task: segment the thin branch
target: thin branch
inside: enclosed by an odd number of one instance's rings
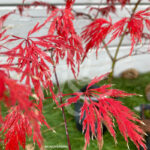
[[[135,56],[139,55],[150,54],[150,52],[146,51],[147,52],[141,52],[132,54],[131,56]],[[126,58],[130,55],[129,54],[127,55],[123,55],[125,56],[119,57],[116,61],[116,62]]]
[[[77,11],[73,9],[71,10],[75,13],[76,17],[80,16],[84,16],[93,21],[94,21],[94,17],[93,19],[92,16],[86,13],[81,12],[77,12]]]
[[[62,109],[62,113],[64,121],[66,134],[67,137],[68,149],[71,150],[71,145],[69,135],[67,124],[66,115],[65,114],[64,107],[60,108]],[[60,94],[61,92],[61,90],[58,78],[56,70],[56,65],[54,64],[53,66],[55,79],[56,80],[56,84],[59,92]],[[61,93],[60,95],[59,99],[60,97],[60,103],[62,104],[63,103]],[[53,55],[51,52],[52,56],[52,60],[53,59]]]
[[[107,45],[106,44],[104,40],[102,42],[107,53],[111,60],[112,62],[113,60],[113,58],[109,50]]]
[[[64,121],[66,134],[67,138],[68,145],[68,149],[71,150],[71,145],[69,135],[67,124],[67,122],[65,114],[64,107],[62,107],[62,112]],[[59,91],[60,94],[61,92],[60,85],[59,84],[58,77],[56,71],[56,66],[54,66],[54,73],[56,81],[57,86]],[[60,96],[60,102],[62,105],[62,96]]]

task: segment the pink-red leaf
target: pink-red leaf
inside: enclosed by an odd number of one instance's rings
[[[104,85],[98,88],[96,88],[92,89],[91,86],[97,83],[106,76],[106,74],[99,77],[97,77],[92,80],[87,87],[85,92],[75,93],[71,94],[76,96],[75,97],[69,98],[66,103],[60,106],[67,106],[78,101],[81,95],[85,96],[84,97],[84,100],[80,115],[80,120],[83,120],[83,128],[82,128],[85,134],[85,143],[84,150],[86,150],[87,145],[90,143],[90,134],[91,132],[92,136],[96,136],[99,142],[103,141],[102,140],[102,133],[101,129],[102,123],[106,126],[108,130],[115,140],[116,143],[116,134],[114,128],[115,128],[114,119],[115,119],[118,125],[119,129],[125,140],[128,144],[128,138],[130,138],[134,143],[137,147],[139,150],[140,145],[146,150],[146,146],[145,146],[143,137],[144,133],[135,123],[140,121],[135,117],[136,115],[127,108],[128,107],[123,106],[121,102],[114,99],[116,97],[122,97],[134,95],[136,94],[130,94],[120,90],[111,88],[111,85]],[[93,101],[91,97],[96,98],[97,101]],[[97,126],[96,128],[95,124],[96,122]],[[68,95],[63,95],[66,96]]]
[[[112,25],[111,22],[108,21],[102,18],[98,19],[97,19],[92,22],[92,23],[85,27],[84,31],[82,33],[82,37],[85,41],[87,43],[86,45],[86,49],[83,56],[82,61],[84,60],[87,55],[87,53],[88,53],[90,49],[94,49],[96,48],[98,50],[101,44],[106,37],[107,35],[110,31]]]

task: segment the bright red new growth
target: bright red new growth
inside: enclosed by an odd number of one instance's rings
[[[145,134],[134,122],[139,122],[140,124],[140,120],[139,120],[135,117],[136,115],[132,112],[119,101],[115,100],[115,98],[122,97],[131,96],[135,94],[124,93],[126,92],[117,89],[113,89],[112,90],[111,85],[104,85],[98,88],[92,89],[90,89],[91,86],[97,83],[105,77],[107,76],[105,75],[101,75],[103,76],[97,77],[90,82],[85,92],[79,92],[70,94],[70,95],[74,95],[74,97],[67,99],[66,103],[65,103],[60,106],[67,106],[73,103],[75,103],[79,100],[81,96],[84,96],[84,101],[83,106],[81,109],[81,114],[80,119],[82,119],[85,113],[85,117],[83,121],[83,131],[85,131],[85,138],[86,140],[84,150],[90,142],[90,131],[92,132],[92,136],[98,137],[97,138],[99,142],[101,144],[103,135],[102,134],[102,123],[106,126],[108,130],[115,140],[116,142],[116,134],[114,128],[115,127],[114,120],[115,119],[118,125],[120,131],[128,144],[128,138],[130,138],[134,143],[137,146],[138,150],[140,149],[140,145],[146,150],[146,147],[143,141],[145,140],[140,136]],[[93,97],[98,101],[93,101],[91,97]],[[95,128],[95,124],[97,121],[97,128]]]
[[[82,33],[82,37],[85,41],[87,44],[86,43],[86,48],[83,58],[84,61],[84,59],[87,55],[88,51],[93,48],[93,49],[97,49],[98,50],[100,46],[100,45],[106,37],[109,32],[112,25],[112,23],[111,22],[101,18],[99,19],[94,20],[91,24],[85,27],[85,29]]]
[[[110,22],[101,18],[93,21],[90,25],[86,26],[85,30],[82,33],[82,37],[85,41],[87,43],[86,46],[85,57],[90,49],[99,49],[100,44],[101,44],[108,34],[109,32],[110,34],[111,31],[112,35],[110,39],[107,43],[108,46],[113,40],[114,40],[118,37],[122,36],[122,34],[129,33],[131,38],[131,46],[130,55],[132,54],[135,44],[142,41],[141,40],[144,28],[144,21],[146,24],[146,26],[149,31],[150,31],[150,18],[149,20],[150,14],[150,9],[147,9],[143,11],[139,11],[132,16],[131,18],[127,18],[127,17],[120,20],[113,24]]]
[[[57,35],[63,38],[66,42],[68,46],[68,49],[66,46],[65,50],[58,49],[54,49],[53,54],[54,59],[55,57],[55,61],[58,65],[60,57],[62,59],[64,59],[66,56],[66,62],[69,68],[70,66],[75,78],[77,76],[75,67],[77,66],[77,72],[79,72],[79,66],[81,62],[81,58],[83,51],[81,39],[77,34],[74,28],[73,22],[74,18],[70,8],[74,1],[68,0],[65,9],[60,9],[62,10],[57,9],[52,12],[51,16],[49,16],[50,20],[52,20],[52,22],[49,29],[49,34]]]
[[[4,122],[2,122],[2,126],[1,126],[0,130],[3,131],[5,139],[4,138],[5,148],[7,150],[19,150],[19,144],[24,148],[25,148],[26,140],[26,134],[29,136],[33,135],[33,141],[38,143],[39,147],[41,146],[43,139],[40,130],[40,124],[44,124],[48,127],[49,127],[45,120],[44,116],[41,113],[36,106],[37,105],[30,100],[29,101],[29,97],[32,96],[30,87],[29,86],[17,83],[18,82],[14,80],[9,78],[7,74],[3,71],[1,69],[0,74],[0,100],[5,102],[6,106],[10,109],[8,115],[4,118]]]

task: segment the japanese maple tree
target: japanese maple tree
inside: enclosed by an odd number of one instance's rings
[[[79,92],[64,94],[61,90],[56,70],[57,64],[59,64],[60,60],[65,60],[76,80],[80,71],[80,65],[86,58],[90,50],[96,49],[96,53],[100,49],[102,44],[103,44],[102,48],[106,49],[107,52],[112,61],[112,71],[111,75],[113,75],[115,65],[120,47],[125,36],[130,34],[131,40],[131,49],[129,55],[133,54],[135,45],[139,42],[142,42],[142,38],[149,39],[149,34],[144,33],[145,26],[150,32],[150,11],[149,7],[144,10],[136,11],[137,8],[141,1],[142,0],[138,0],[132,12],[130,17],[125,17],[114,23],[113,22],[109,14],[116,12],[116,2],[120,4],[124,8],[131,0],[107,0],[107,6],[102,8],[92,7],[91,6],[89,14],[74,11],[73,9],[74,0],[66,0],[65,8],[60,8],[45,2],[36,1],[28,5],[25,5],[25,0],[23,0],[23,5],[18,6],[15,10],[8,13],[0,17],[0,55],[7,57],[7,63],[0,63],[0,99],[9,110],[7,115],[3,117],[0,113],[1,133],[5,136],[0,140],[4,142],[4,146],[6,150],[19,150],[19,146],[22,146],[25,150],[26,140],[26,136],[32,137],[34,142],[36,142],[40,148],[43,143],[43,138],[40,129],[42,124],[43,124],[50,128],[46,121],[45,117],[42,113],[43,107],[44,94],[42,88],[48,90],[51,94],[51,100],[55,102],[57,107],[61,108],[65,124],[65,127],[69,150],[71,150],[71,147],[64,108],[80,100],[81,96],[84,97],[83,107],[81,109],[81,120],[84,118],[83,123],[83,130],[85,134],[85,150],[90,141],[91,134],[98,140],[99,149],[102,149],[103,141],[102,124],[104,124],[116,142],[115,124],[117,123],[118,127],[126,142],[128,143],[128,138],[130,138],[139,150],[141,145],[146,150],[143,137],[144,133],[136,123],[143,123],[138,119],[136,115],[119,101],[115,98],[122,97],[132,96],[136,94],[127,93],[118,89],[113,89],[111,83],[107,85],[103,85],[99,88],[91,89],[90,87],[108,76],[110,74],[105,74],[94,78],[88,85],[85,92]],[[9,35],[7,32],[8,29],[3,26],[4,22],[12,15],[19,11],[20,15],[22,16],[25,10],[30,8],[32,5],[33,7],[42,6],[47,8],[47,19],[43,22],[39,22],[27,32],[27,37],[21,37],[17,35]],[[82,34],[78,36],[73,23],[74,18],[79,17],[88,17],[92,22],[84,28]],[[108,49],[109,44],[117,38],[120,38],[114,57],[111,54]],[[37,37],[39,31],[45,27],[45,24],[49,26],[46,34]],[[53,92],[53,86],[52,73],[55,76],[58,93]],[[20,75],[20,79],[14,80],[9,73],[14,72]],[[109,34],[110,38],[105,44],[105,40]],[[7,47],[8,42],[11,45],[16,45],[13,47]],[[95,10],[96,12],[94,16],[90,13]],[[94,97],[97,101],[93,101],[90,97]],[[106,16],[106,18],[102,18],[101,15]],[[70,98],[65,98],[66,96],[70,96]],[[106,19],[108,15],[110,19]],[[98,126],[94,126],[96,122]],[[64,97],[66,100],[62,101]]]

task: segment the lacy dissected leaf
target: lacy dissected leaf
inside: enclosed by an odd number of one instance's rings
[[[140,42],[138,41],[142,42],[141,39],[142,33],[144,28],[143,21],[144,20],[140,20],[138,19],[135,18],[131,19],[128,23],[128,29],[130,33],[132,44],[131,42],[131,47],[130,54],[130,56],[132,52],[135,44],[138,42]],[[137,42],[136,41],[137,39]]]
[[[58,47],[58,45],[50,47],[50,45],[45,46],[45,43],[40,41],[40,43],[43,48],[43,43],[45,48],[53,49],[53,58],[55,58],[55,62],[58,63],[60,58],[62,59],[66,58],[67,65],[70,67],[75,77],[76,77],[76,65],[77,67],[77,72],[79,72],[79,66],[81,61],[81,57],[83,50],[81,40],[80,38],[75,31],[72,20],[73,22],[74,17],[72,13],[70,8],[73,4],[76,1],[72,0],[68,0],[66,3],[66,8],[64,9],[54,9],[44,22],[45,23],[41,24],[37,23],[32,30],[29,31],[28,36],[30,36],[34,33],[38,31],[42,28],[49,22],[51,21],[52,22],[51,24],[48,32],[49,36],[54,35],[59,35],[57,36],[63,38],[63,44],[61,41],[61,47]],[[41,36],[44,38],[46,38],[46,36]],[[40,40],[42,40],[41,37]]]
[[[140,149],[140,145],[145,149],[147,148],[143,142],[144,141],[142,136],[140,135],[144,135],[144,132],[133,122],[140,122],[140,120],[136,119],[134,114],[126,107],[122,105],[122,103],[111,98],[102,98],[101,100],[100,98],[98,105],[96,103],[97,109],[98,107],[99,115],[97,116],[101,115],[101,117],[106,126],[113,137],[115,137],[114,126],[113,121],[112,123],[112,118],[115,118],[118,125],[119,129],[121,133],[124,137],[127,143],[128,143],[128,137],[132,140],[137,147],[139,149]]]
[[[142,129],[140,129],[138,125],[136,125],[137,122],[140,123],[142,122],[136,118],[136,115],[119,101],[115,100],[114,98],[130,96],[134,95],[136,94],[130,94],[120,90],[116,89],[112,89],[111,85],[103,85],[97,88],[92,89],[91,87],[107,76],[107,74],[94,78],[89,84],[87,87],[85,92],[78,92],[70,94],[68,94],[75,96],[68,99],[67,99],[65,103],[61,105],[61,107],[71,105],[69,104],[75,103],[84,97],[84,100],[83,105],[81,109],[80,116],[80,120],[83,120],[83,130],[85,134],[85,143],[84,150],[86,150],[87,145],[90,143],[90,137],[91,135],[97,137],[98,142],[100,147],[102,147],[103,141],[102,128],[102,124],[104,124],[107,128],[110,133],[113,137],[115,141],[116,142],[117,142],[116,135],[114,128],[115,128],[115,123],[117,123],[120,131],[123,136],[124,137],[126,142],[128,143],[128,138],[130,138],[137,147],[138,149],[139,150],[141,145],[145,150],[146,150],[146,146],[145,146],[143,137],[144,133]],[[93,97],[96,100],[92,100]],[[68,96],[68,95],[64,95],[64,96]]]
[[[105,17],[109,16],[110,13],[114,13],[117,11],[115,10],[119,8],[116,8],[117,5],[116,4],[120,3],[123,8],[126,4],[130,3],[130,0],[107,0],[107,2],[106,0],[107,4],[104,8],[104,6],[99,6],[99,8],[97,7],[92,7],[90,8],[90,12],[94,10],[95,12],[96,10],[96,17],[95,17],[96,19],[99,13],[103,16],[107,16]]]
[[[98,77],[96,77],[88,84],[87,89],[88,89],[93,85],[97,83],[108,76],[109,73],[107,73]]]
[[[150,19],[148,19],[150,16],[150,9],[145,9],[147,10],[139,11],[133,15],[129,21],[128,20],[128,25],[127,27],[129,31],[131,38],[131,42],[132,40],[130,54],[131,55],[134,48],[134,45],[139,42],[142,42],[142,40],[141,40],[144,28],[144,21],[146,22],[146,26],[149,31],[148,21],[149,23],[150,21]]]
[[[38,143],[38,146],[41,147],[42,142],[43,144],[43,139],[40,131],[41,125],[39,124],[44,124],[49,127],[45,121],[43,115],[36,109],[33,108],[35,107],[30,107],[29,110],[31,112],[25,112],[23,113],[18,106],[16,107],[12,107],[10,110],[10,111],[6,117],[4,122],[2,128],[4,135],[5,140],[4,138],[5,149],[8,150],[17,150],[21,149],[19,147],[20,144],[25,150],[26,140],[26,135],[30,137],[33,137],[33,141]]]
[[[63,38],[66,44],[67,42],[68,46],[69,47],[62,51],[63,50],[54,49],[53,54],[54,52],[54,57],[56,61],[56,63],[58,63],[60,58],[62,59],[66,58],[66,62],[69,67],[71,67],[71,69],[75,77],[76,77],[76,65],[79,73],[79,67],[81,60],[81,56],[83,52],[82,44],[82,40],[81,39],[77,34],[74,28],[73,21],[74,17],[72,13],[70,8],[74,1],[67,1],[67,2],[69,6],[66,6],[66,8],[61,10],[60,9],[56,10],[53,11],[51,20],[52,22],[49,29],[49,34],[52,34],[57,35]],[[56,15],[53,15],[54,14]]]
[[[15,11],[12,11],[0,17],[0,41],[6,40],[9,36],[10,35],[5,35],[5,34],[7,30],[8,29],[4,29],[3,31],[3,25],[5,21],[11,14],[15,13]],[[4,46],[0,45],[0,48]]]
[[[124,18],[120,20],[112,25],[111,32],[112,30],[112,36],[108,43],[107,42],[107,46],[109,44],[118,37],[120,37],[121,36],[124,31],[125,33],[125,25],[127,24],[128,18]]]
[[[86,50],[84,53],[83,61],[87,54],[90,49],[99,49],[100,45],[104,39],[105,39],[109,32],[113,34],[110,36],[110,40],[108,41],[106,45],[108,45],[117,38],[125,35],[129,33],[131,38],[131,46],[130,55],[131,55],[135,45],[136,44],[139,42],[142,42],[143,33],[144,29],[144,22],[145,22],[147,29],[150,30],[150,18],[149,20],[150,14],[150,9],[144,9],[146,10],[139,11],[133,15],[129,18],[125,17],[113,24],[110,22],[106,20],[101,18],[99,19],[95,19],[92,23],[88,25],[82,33],[82,38],[85,40],[86,44]]]
[[[44,77],[48,76],[47,77],[47,79],[51,77],[51,74],[48,66],[45,61],[47,61],[52,64],[53,63],[49,55],[43,51],[40,47],[42,45],[38,46],[38,41],[35,42],[31,40],[23,40],[15,47],[11,50],[4,53],[5,54],[11,57],[8,59],[9,63],[13,63],[13,62],[15,58],[15,54],[17,58],[17,56],[21,56],[18,59],[18,67],[25,71],[27,73],[22,75],[21,80],[23,80],[26,76],[26,84],[30,85],[30,77],[32,80],[33,84],[37,85],[40,81],[39,80],[43,81],[44,83]],[[45,43],[45,47],[49,46],[47,45],[49,44]],[[27,74],[28,72],[28,76]],[[44,46],[44,43],[43,44]]]
[[[22,70],[21,77],[21,81],[25,80],[25,83],[31,87],[31,84],[35,85],[34,86],[35,92],[38,97],[39,97],[39,101],[44,98],[44,96],[41,88],[41,84],[42,84],[44,88],[49,88],[51,93],[52,92],[53,84],[51,80],[51,76],[50,65],[53,65],[53,61],[49,55],[44,50],[45,48],[47,52],[48,50],[56,47],[56,49],[62,48],[61,44],[64,45],[63,39],[55,36],[46,35],[48,36],[34,37],[29,37],[26,39],[24,39],[20,37],[13,36],[13,38],[8,41],[11,42],[17,41],[18,45],[12,48],[12,49],[5,52],[1,52],[1,54],[4,54],[10,57],[8,59],[9,64],[14,64],[17,57],[17,65],[20,70]],[[34,27],[34,29],[30,31],[29,30],[29,35],[32,34],[37,27]]]
[[[17,104],[18,104],[21,109],[27,111],[28,111],[28,109],[32,104],[33,103],[29,100],[29,96],[31,96],[31,89],[26,85],[21,84],[17,83],[18,82],[14,80],[9,78],[7,74],[3,71],[1,69],[0,74],[0,98],[2,101],[3,99],[5,103],[8,107],[13,106]]]
[[[112,25],[111,22],[101,18],[99,19],[97,19],[92,22],[92,23],[85,27],[84,31],[82,33],[82,37],[85,41],[87,43],[86,46],[86,50],[84,54],[83,59],[85,58],[89,50],[94,48],[97,49],[101,46],[100,45],[106,37],[109,32]]]
[[[24,115],[20,113],[16,110],[11,109],[12,113],[11,111],[5,118],[5,121],[2,128],[3,128],[5,135],[4,144],[5,142],[5,149],[8,150],[19,150],[19,143],[25,150],[26,138],[26,134],[31,135],[32,131],[32,130],[29,125],[29,121],[27,119]]]
[[[9,112],[7,116],[5,118],[3,123],[2,120],[0,120],[2,122],[1,131],[3,131],[5,140],[4,138],[5,149],[8,150],[19,150],[19,143],[25,150],[26,139],[26,135],[31,137],[32,135],[33,137],[33,141],[38,143],[39,147],[40,147],[43,142],[43,139],[40,131],[41,125],[41,124],[45,124],[49,129],[49,125],[46,122],[44,116],[43,116],[41,111],[39,111],[39,105],[28,99],[31,96],[35,97],[31,93],[31,89],[28,85],[19,84],[14,80],[9,78],[9,77],[5,72],[1,70],[0,73],[0,99],[2,102],[2,99],[8,108],[12,107]],[[10,67],[6,68],[9,69],[9,68]]]

